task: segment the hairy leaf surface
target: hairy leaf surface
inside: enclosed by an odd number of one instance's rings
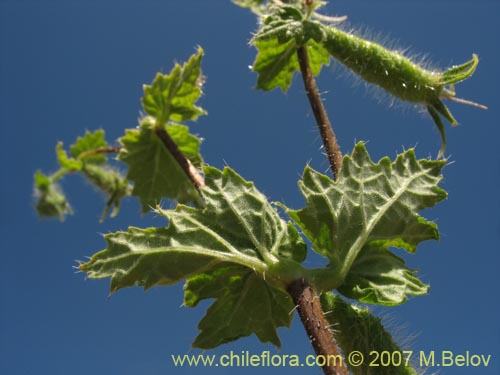
[[[78,171],[82,169],[83,163],[79,160],[72,158],[69,157],[63,147],[63,143],[62,142],[58,142],[56,148],[56,154],[60,167],[69,171]]]
[[[200,151],[200,146],[201,142],[200,138],[188,132],[190,128],[184,125],[176,124],[172,124],[167,127],[167,131],[171,138],[175,142],[179,149],[193,165],[197,167],[202,167],[203,161]]]
[[[197,54],[192,56],[182,67],[177,63],[168,75],[158,73],[151,85],[144,85],[144,96],[142,100],[143,107],[148,114],[156,118],[160,123],[165,124],[170,120],[178,122],[197,119],[197,117],[207,113],[202,109],[194,104],[199,98],[202,92],[203,77],[201,73],[201,60],[203,55],[203,51],[200,47]]]
[[[70,148],[70,152],[73,158],[77,158],[82,156],[87,152],[107,147],[107,143],[105,140],[105,134],[104,130],[100,129],[92,133],[92,132],[87,131],[83,137],[78,137],[75,143]],[[85,163],[100,164],[105,163],[107,159],[105,154],[98,154],[85,157]]]
[[[129,165],[128,178],[134,182],[133,195],[138,196],[141,202],[143,213],[147,212],[164,198],[174,199],[181,203],[193,202],[201,206],[202,202],[198,191],[174,155],[179,156],[175,148],[195,167],[200,167],[203,161],[199,151],[200,139],[191,134],[186,126],[174,122],[194,120],[199,116],[206,113],[203,109],[195,105],[202,92],[203,77],[201,73],[201,61],[204,51],[199,47],[198,53],[194,55],[183,65],[176,64],[168,75],[158,73],[151,85],[145,85],[142,103],[145,110],[150,116],[144,117],[141,121],[140,129],[127,130],[126,135],[119,140],[123,146],[118,158]],[[168,146],[169,138],[175,145]]]
[[[254,37],[253,42],[258,52],[253,68],[258,74],[257,88],[268,91],[280,86],[283,91],[287,91],[291,84],[295,72],[300,70],[297,54],[298,47],[306,46],[309,58],[309,64],[313,75],[319,75],[323,64],[329,65],[330,59],[329,53],[322,45],[314,40],[322,40],[316,34],[322,31],[316,22],[302,21],[303,13],[298,7],[289,6],[279,9],[265,20],[264,24]]]
[[[151,124],[144,120],[140,129],[132,129],[126,130],[126,135],[119,140],[123,146],[118,159],[128,164],[129,168],[127,178],[134,181],[132,195],[138,196],[141,202],[143,214],[147,212],[164,198],[170,198],[182,203],[199,201],[199,194],[188,177],[170,152],[156,134]],[[179,125],[169,125],[164,128],[187,158],[191,160],[196,165],[200,165],[202,160],[199,150],[199,139],[189,133],[186,127]]]
[[[105,208],[101,217],[101,221],[103,221],[111,210],[110,217],[114,217],[118,214],[121,201],[121,199],[130,193],[130,187],[127,179],[122,176],[121,173],[109,167],[105,167],[91,163],[84,163],[82,170],[84,175],[92,184],[98,188],[107,196],[107,200]]]
[[[227,231],[228,235],[245,238],[249,249],[256,252],[262,259],[266,259],[271,263],[280,258],[292,259],[297,262],[301,262],[305,259],[306,251],[305,245],[294,226],[288,224],[282,220],[274,207],[270,205],[265,196],[257,190],[253,183],[245,180],[230,168],[226,168],[222,171],[211,167],[204,167],[206,186],[203,190],[203,194],[207,208],[206,213],[213,220],[214,224]]]
[[[345,156],[337,183],[307,166],[299,186],[306,200],[306,207],[300,210],[288,210],[289,215],[302,229],[311,242],[315,251],[329,259],[332,271],[344,279],[342,291],[352,297],[375,303],[394,304],[403,302],[406,294],[421,294],[425,292],[425,286],[413,276],[413,272],[406,269],[402,260],[385,251],[388,247],[398,247],[413,253],[420,242],[439,237],[437,226],[419,216],[419,211],[432,206],[447,196],[437,185],[441,179],[440,171],[445,161],[417,160],[413,150],[402,153],[392,164],[387,156],[376,164],[372,162],[363,143],[358,143],[351,156]],[[391,273],[383,276],[373,273],[374,267]],[[391,288],[399,288],[398,292],[388,292]]]
[[[241,266],[225,266],[205,274],[197,275],[188,280],[185,286],[185,297],[184,302],[187,306],[194,307],[200,300],[215,298],[215,302],[210,306],[205,317],[201,320],[198,326],[201,332],[192,346],[205,349],[209,349],[238,338],[248,336],[255,333],[261,342],[270,342],[279,347],[281,344],[275,328],[282,326],[289,327],[292,319],[293,302],[287,293],[268,284],[253,271]]]
[[[398,304],[407,300],[407,295],[414,295],[412,296],[425,295],[428,291],[429,287],[415,276],[416,271],[410,269],[406,266],[405,261],[388,250],[389,243],[383,240],[381,244],[375,242],[364,246],[354,262],[342,285],[337,290],[348,298],[359,300],[364,303],[376,303],[386,305],[393,305]]]
[[[36,206],[36,211],[40,217],[56,217],[60,220],[63,221],[66,214],[72,214],[72,210],[68,202],[66,197],[58,185],[52,182],[50,178],[39,171],[37,171],[34,176],[35,195],[37,199]]]
[[[111,233],[104,236],[108,247],[93,256],[90,261],[81,265],[80,269],[86,272],[90,278],[111,278],[111,291],[136,285],[146,288],[159,285],[169,285],[187,278],[185,304],[194,307],[201,299],[216,298],[200,325],[201,333],[195,342],[196,347],[209,348],[254,333],[262,340],[279,345],[276,327],[290,325],[292,302],[281,288],[289,275],[280,275],[276,265],[285,262],[297,264],[304,260],[306,248],[295,227],[281,219],[277,211],[255,187],[252,183],[245,180],[228,167],[221,171],[212,167],[205,167],[206,186],[202,189],[207,206],[203,209],[197,209],[179,204],[175,210],[157,209],[157,213],[166,217],[169,222],[168,228],[129,228],[128,232]]]
[[[255,42],[256,47],[259,49],[253,68],[259,74],[256,88],[269,91],[279,86],[283,91],[287,91],[291,84],[295,72],[300,70],[297,55],[297,47],[295,39],[290,39],[286,44],[282,44],[277,38],[265,40]],[[307,45],[310,61],[310,66],[314,75],[318,75],[323,64],[329,65],[329,56],[325,49],[319,44],[311,40]]]

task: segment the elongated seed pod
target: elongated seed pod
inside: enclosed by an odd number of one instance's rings
[[[452,67],[443,72],[427,70],[404,56],[400,52],[388,50],[380,45],[333,27],[324,27],[323,45],[333,57],[368,82],[377,85],[396,97],[402,100],[425,105],[437,126],[442,138],[442,146],[438,157],[443,156],[446,145],[446,139],[443,125],[440,114],[454,126],[458,123],[441,99],[450,99],[466,104],[473,105],[486,109],[484,106],[461,99],[456,99],[453,84],[461,81],[472,75],[479,62],[477,55],[473,54],[472,59],[464,64]]]
[[[397,52],[385,49],[380,45],[334,28],[329,28],[324,46],[334,58],[362,77],[366,81],[377,85],[402,100],[420,103],[426,103],[439,98],[440,86],[440,76],[435,72],[425,70]]]

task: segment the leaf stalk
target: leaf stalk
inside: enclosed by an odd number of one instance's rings
[[[79,160],[82,160],[88,157],[102,154],[119,153],[122,148],[121,146],[115,146],[111,147],[104,147],[91,150],[81,153],[78,157]]]

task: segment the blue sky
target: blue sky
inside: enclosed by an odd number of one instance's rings
[[[203,69],[207,79],[201,104],[210,113],[191,125],[191,130],[205,139],[201,149],[206,162],[217,167],[229,165],[271,198],[298,209],[304,204],[295,183],[307,163],[326,173],[327,167],[299,76],[288,93],[253,91],[257,76],[249,70],[256,52],[247,43],[257,24],[253,15],[225,0],[76,1],[72,0],[14,1],[0,0],[1,54],[0,93],[2,178],[1,231],[0,369],[3,374],[191,374],[193,369],[174,368],[169,355],[201,352],[189,348],[208,303],[191,310],[182,306],[182,285],[145,291],[138,288],[123,290],[108,298],[109,282],[87,280],[73,269],[75,262],[105,247],[101,234],[134,226],[161,226],[165,222],[150,214],[140,218],[140,206],[135,199],[125,200],[119,217],[98,224],[104,200],[78,176],[69,176],[62,184],[77,214],[64,221],[39,220],[33,209],[32,176],[37,168],[50,172],[56,169],[54,146],[59,139],[69,145],[86,130],[105,129],[110,142],[138,123],[143,82],[149,84],[157,71],[168,72],[174,62],[186,60],[200,44],[205,50]],[[450,102],[460,126],[453,129],[447,125],[449,164],[442,184],[450,198],[423,215],[439,224],[442,240],[423,244],[415,255],[406,257],[410,266],[418,268],[424,281],[431,284],[430,294],[394,308],[374,308],[376,313],[386,318],[400,340],[409,340],[413,351],[450,350],[455,353],[492,354],[489,368],[442,367],[439,374],[498,374],[500,368],[499,277],[500,203],[500,163],[498,113],[498,36],[500,32],[500,4],[493,0],[374,1],[336,0],[324,9],[329,15],[348,15],[350,24],[364,35],[427,57],[432,66],[445,67],[464,62],[477,52],[481,61],[475,76],[457,86],[457,95],[489,106],[488,112]],[[374,161],[414,146],[419,157],[435,156],[440,146],[439,135],[430,118],[409,106],[390,107],[390,100],[360,83],[334,63],[323,70],[318,83],[343,151],[350,152],[356,141],[364,140]],[[299,320],[295,319],[291,330],[281,329],[282,353],[306,355],[312,351]],[[255,353],[275,349],[251,336],[207,353],[216,354],[245,350]],[[300,373],[289,368],[238,369],[245,373]],[[235,369],[204,368],[207,373],[231,373]]]

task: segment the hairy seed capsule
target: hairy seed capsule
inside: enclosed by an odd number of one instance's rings
[[[452,67],[443,72],[430,71],[423,68],[398,52],[389,50],[376,43],[361,38],[333,27],[324,27],[322,44],[334,58],[357,74],[366,81],[382,88],[399,99],[425,105],[437,126],[442,138],[442,146],[438,157],[443,156],[446,145],[446,139],[443,125],[440,115],[447,119],[454,127],[458,123],[441,99],[449,99],[486,109],[484,106],[466,100],[455,98],[455,94],[453,84],[461,81],[472,75],[476,68],[479,61],[475,53],[471,60],[461,65]]]

